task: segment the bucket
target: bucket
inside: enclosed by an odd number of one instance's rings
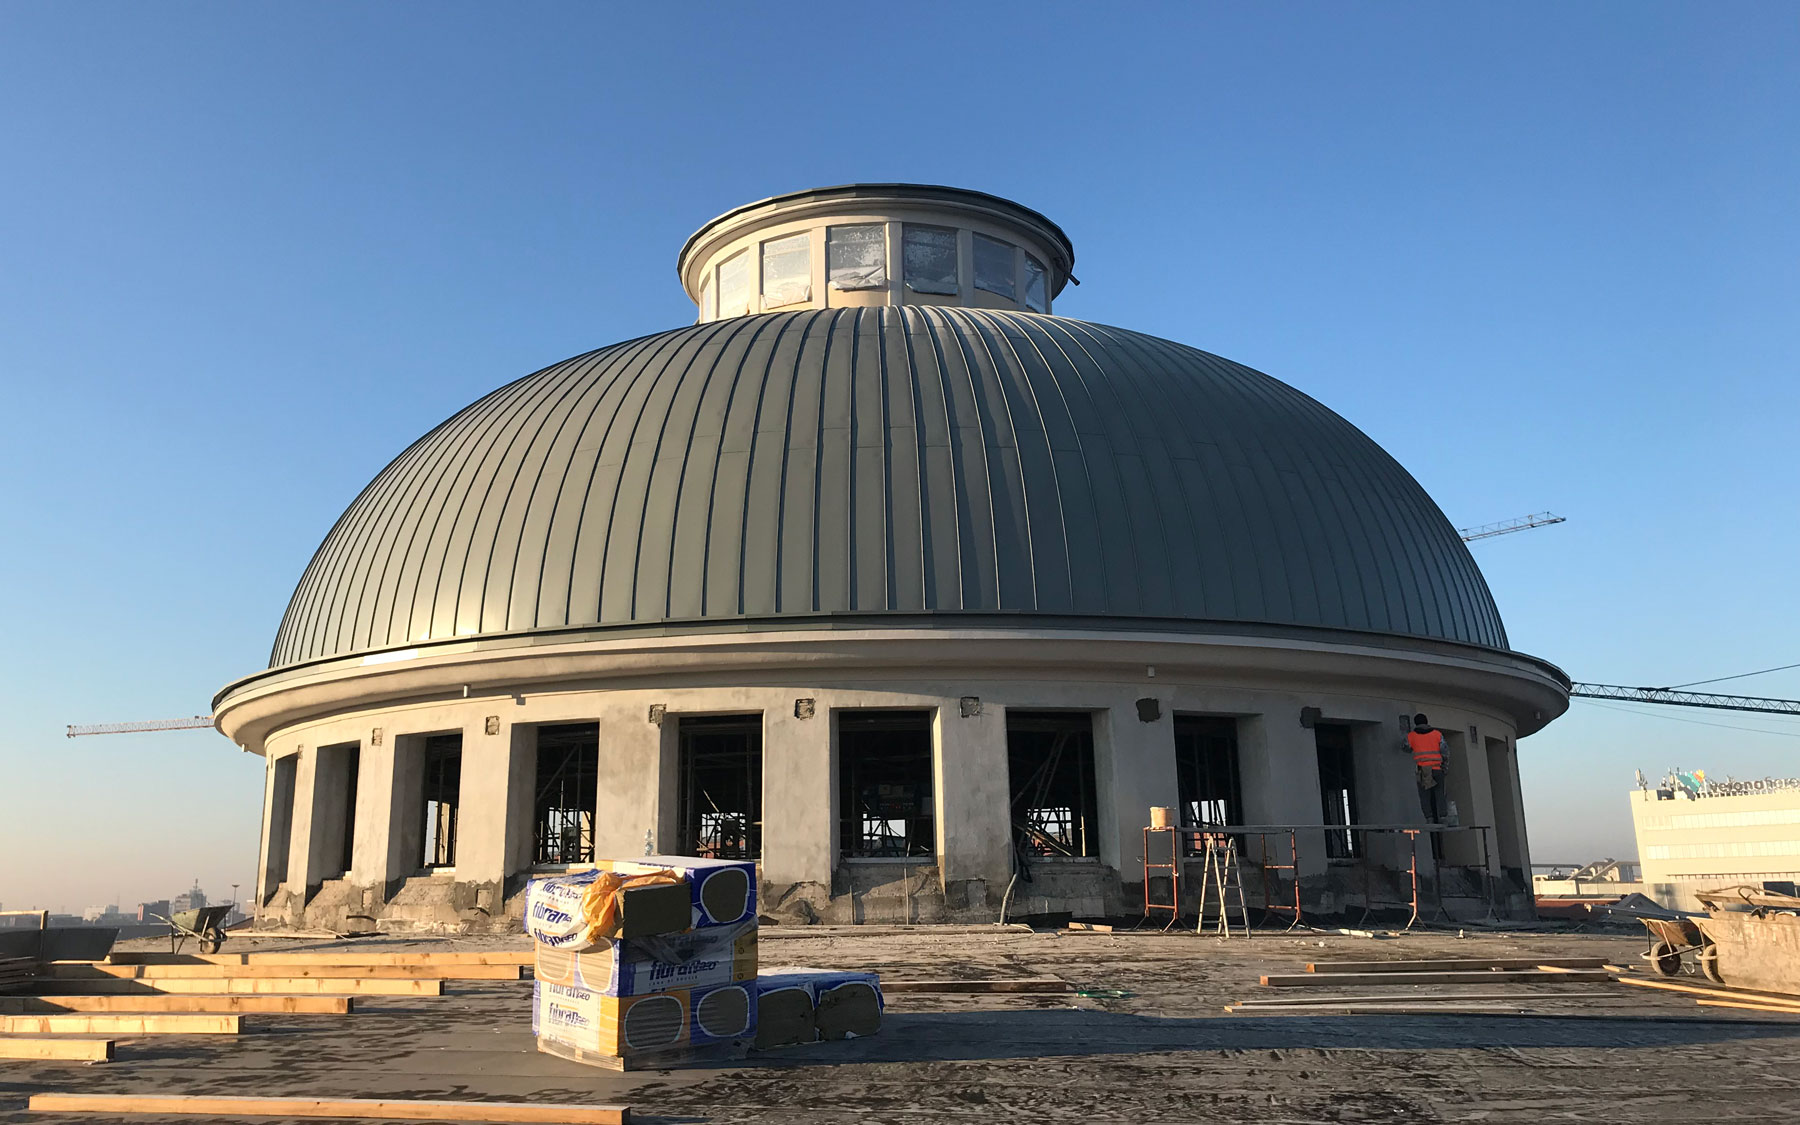
[[[1150,810],[1150,824],[1152,828],[1162,829],[1174,827],[1174,811],[1171,807],[1153,806]]]

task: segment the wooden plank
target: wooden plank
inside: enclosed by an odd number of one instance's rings
[[[529,966],[534,963],[535,950],[522,950],[467,952],[442,952],[422,951],[387,953],[364,952],[354,949],[330,952],[258,952],[245,954],[249,965],[374,965],[397,966],[498,965]]]
[[[1021,978],[1015,979],[957,980],[883,981],[880,986],[884,994],[915,993],[1063,993],[1073,991],[1073,985],[1058,978]]]
[[[1071,932],[1114,933],[1114,927],[1109,924],[1070,922],[1066,928]]]
[[[170,995],[162,994],[114,995],[0,996],[0,1014],[50,1014],[65,1012],[129,1013],[286,1014],[346,1015],[354,1010],[354,999],[343,996],[239,995]]]
[[[629,1120],[629,1108],[622,1105],[573,1104],[563,1105],[546,1102],[499,1102],[271,1097],[162,1096],[44,1093],[31,1096],[28,1108],[35,1112],[127,1113],[251,1117],[255,1116],[523,1123],[573,1123],[577,1125],[622,1125]]]
[[[220,953],[210,954],[118,951],[114,950],[103,963],[118,965],[187,965],[191,964],[244,965],[246,953]],[[64,964],[93,964],[96,962],[58,962]]]
[[[1787,1005],[1741,1001],[1710,999],[1701,998],[1696,1000],[1697,1005],[1708,1007],[1717,1007],[1773,1013],[1786,1013],[1800,1016],[1800,1005]]]
[[[525,969],[520,966],[493,965],[443,966],[337,965],[133,965],[82,963],[56,963],[46,967],[45,979],[100,979],[106,977],[149,980],[176,979],[328,978],[517,981],[525,978]]]
[[[1800,995],[1733,988],[1728,986],[1708,985],[1704,986],[1663,979],[1652,979],[1628,977],[1618,977],[1619,983],[1634,986],[1701,996],[1752,1001],[1800,1002]]]
[[[1534,1008],[1516,1004],[1411,1005],[1385,1005],[1343,1004],[1295,1009],[1272,1009],[1250,1008],[1234,1005],[1225,1007],[1226,1014],[1239,1015],[1289,1016],[1326,1014],[1335,1015],[1523,1015],[1538,1014]]]
[[[1435,985],[1466,984],[1502,984],[1525,982],[1599,983],[1614,980],[1614,975],[1598,970],[1578,970],[1550,973],[1529,969],[1505,971],[1377,973],[1274,974],[1261,976],[1261,984],[1268,987],[1340,987],[1365,984],[1387,986],[1410,984]]]
[[[1322,974],[1365,973],[1401,973],[1436,971],[1524,970],[1546,967],[1565,969],[1603,969],[1605,964],[1604,958],[1539,958],[1465,959],[1318,962],[1305,964],[1305,972]]]
[[[52,1060],[94,1062],[112,1061],[114,1054],[113,1040],[103,1039],[0,1037],[0,1059],[15,1060]]]
[[[183,995],[278,994],[345,996],[411,996],[434,997],[443,995],[444,982],[440,980],[343,978],[242,978],[134,980],[112,978],[87,980],[39,980],[34,987],[39,994],[178,994]]]
[[[239,1034],[241,1017],[237,1015],[169,1014],[82,1014],[0,1016],[0,1032],[42,1035],[63,1034],[154,1035],[161,1034]]]
[[[1591,1002],[1592,994],[1584,991],[1547,993],[1470,993],[1457,995],[1441,993],[1423,993],[1361,996],[1353,995],[1311,995],[1253,999],[1235,1002],[1234,1006],[1261,1008],[1303,1008],[1346,1003],[1361,1005],[1463,1003],[1477,1001],[1503,1001],[1515,1003],[1553,1001]]]

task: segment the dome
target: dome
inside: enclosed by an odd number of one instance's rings
[[[1487,585],[1454,528],[1415,480],[1365,434],[1305,394],[1265,374],[1188,346],[1127,330],[1031,312],[911,305],[766,313],[702,323],[613,345],[553,365],[490,393],[421,438],[378,475],[331,529],[296,588],[273,647],[271,667],[456,638],[508,638],[522,644],[554,631],[636,627],[678,631],[954,615],[991,622],[1191,630],[1196,623],[1254,630],[1350,630],[1506,649],[1505,632]]]

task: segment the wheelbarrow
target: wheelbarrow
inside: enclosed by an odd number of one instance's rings
[[[202,953],[210,954],[218,952],[227,936],[222,923],[233,908],[230,903],[175,912],[169,917],[156,916],[170,926],[171,953],[178,952],[181,942],[190,937],[197,939]]]
[[[1640,917],[1651,941],[1645,957],[1654,971],[1663,976],[1675,976],[1681,972],[1683,954],[1693,953],[1702,973],[1710,979],[1717,981],[1714,958],[1709,956],[1711,944],[1692,917],[1659,918]]]

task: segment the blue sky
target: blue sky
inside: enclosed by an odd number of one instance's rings
[[[0,24],[0,377],[8,432],[0,443],[0,606],[9,636],[0,650],[0,903],[69,908],[252,880],[261,765],[210,733],[64,740],[63,723],[204,713],[215,688],[262,665],[292,586],[333,518],[414,437],[494,386],[568,355],[692,319],[672,269],[680,242],[705,220],[744,201],[803,187],[868,179],[946,182],[1010,196],[1057,219],[1075,240],[1080,278],[1057,312],[1161,334],[1264,369],[1320,398],[1393,451],[1460,525],[1552,508],[1569,523],[1475,545],[1516,645],[1591,681],[1671,684],[1800,661],[1795,575],[1800,274],[1800,12],[1788,4],[1038,6],[844,5],[5,4]],[[1580,703],[1521,749],[1535,857],[1548,861],[1628,854],[1631,771],[1700,766],[1741,776],[1800,774],[1800,721]],[[1800,697],[1800,671],[1720,686]]]

